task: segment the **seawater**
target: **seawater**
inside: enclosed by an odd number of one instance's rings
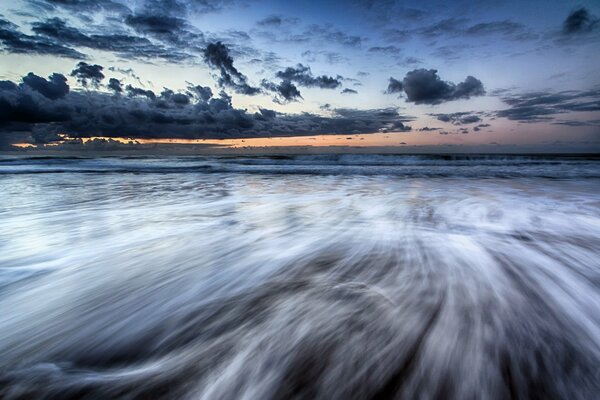
[[[0,158],[0,397],[4,399],[59,398],[285,399],[294,398],[351,399],[463,399],[548,398],[593,399],[600,393],[600,159],[594,157],[520,156],[464,156],[309,155],[277,157],[200,157]]]

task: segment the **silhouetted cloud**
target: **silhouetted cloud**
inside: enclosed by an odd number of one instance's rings
[[[396,93],[400,93],[404,90],[402,81],[400,81],[390,76],[389,80],[388,89],[387,87],[386,93],[391,94]]]
[[[402,90],[406,93],[406,102],[413,102],[417,104],[439,104],[443,102],[461,99],[467,99],[471,97],[484,95],[485,91],[481,81],[471,76],[467,77],[464,82],[456,84],[442,80],[437,74],[437,70],[433,69],[416,69],[407,73],[400,85],[400,81],[390,77],[387,93],[396,93]]]
[[[444,113],[436,114],[430,114],[436,117],[440,121],[445,122],[449,122],[458,125],[476,123],[481,121],[481,117],[471,112],[455,112],[457,113],[443,114]]]
[[[122,85],[120,81],[118,79],[114,78],[110,78],[109,81],[108,86],[107,84],[108,88],[116,93],[122,93],[123,91]]]
[[[217,42],[215,43],[210,43],[206,48],[204,52],[205,61],[212,67],[218,69],[220,73],[220,77],[218,82],[220,86],[233,88],[237,93],[249,95],[255,95],[260,93],[260,89],[255,87],[250,86],[247,82],[247,77],[238,71],[233,64],[233,59],[229,54],[227,47],[222,42]]]
[[[257,25],[263,27],[279,27],[285,24],[294,24],[298,22],[298,19],[296,18],[285,17],[280,15],[270,15],[256,22]]]
[[[213,95],[212,89],[210,87],[206,87],[199,85],[188,85],[188,90],[193,94],[200,100],[205,102],[209,100]]]
[[[308,87],[318,87],[324,89],[335,89],[342,85],[341,78],[340,76],[334,78],[334,77],[323,75],[314,77],[309,67],[298,63],[296,67],[287,67],[285,70],[276,72],[276,76],[281,79],[296,82],[298,85]]]
[[[70,76],[76,77],[79,82],[84,86],[87,87],[90,82],[93,87],[98,87],[101,80],[105,78],[105,76],[102,72],[103,68],[102,66],[96,64],[92,65],[85,62],[79,62],[76,67],[77,68],[73,69]]]
[[[278,103],[284,103],[288,102],[297,101],[302,98],[300,91],[297,88],[290,80],[284,79],[278,84],[270,82],[263,80],[261,85],[267,90],[276,93],[277,96],[275,97],[274,101]]]
[[[578,34],[582,33],[589,32],[599,25],[598,19],[591,15],[587,9],[582,7],[577,9],[570,13],[563,23],[563,32],[568,35]]]
[[[127,85],[126,88],[127,91],[130,96],[143,96],[148,98],[154,100],[156,99],[156,95],[152,90],[148,90],[140,88],[134,87],[131,85]]]
[[[124,88],[129,96],[116,96],[110,93],[95,90],[79,91],[69,91],[64,76],[55,73],[47,80],[31,75],[26,76],[22,85],[9,81],[0,81],[0,135],[9,135],[14,132],[32,132],[33,139],[38,143],[61,140],[57,133],[64,133],[74,138],[95,136],[143,138],[173,137],[186,138],[214,138],[366,133],[404,131],[411,130],[405,123],[412,118],[400,115],[396,109],[357,110],[353,109],[328,109],[328,116],[308,113],[284,114],[263,108],[254,113],[232,107],[230,96],[223,92],[217,97],[212,97],[209,88],[191,85],[186,92],[175,92],[167,88],[158,96],[152,91],[128,85]],[[113,91],[118,91],[116,81],[108,81]]]
[[[358,94],[358,92],[356,90],[348,88],[346,88],[341,91],[341,94]]]
[[[502,117],[523,122],[532,122],[547,121],[552,119],[554,115],[571,112],[595,112],[600,111],[600,89],[596,88],[591,90],[579,91],[545,92],[531,92],[514,95],[507,95],[501,98],[510,108],[498,111],[495,115]]]
[[[66,77],[64,75],[57,73],[50,75],[47,80],[30,72],[27,76],[23,77],[23,84],[40,93],[49,99],[55,100],[65,96],[69,93],[69,88]]]
[[[481,130],[481,128],[489,127],[492,125],[488,124],[480,124],[476,126],[472,130],[476,132]]]
[[[0,43],[4,51],[11,53],[40,54],[47,55],[51,55],[76,59],[84,59],[85,55],[74,49],[66,46],[59,42],[45,37],[28,35],[21,32],[16,25],[9,21],[0,18]]]
[[[194,56],[186,52],[184,48],[174,47],[168,47],[152,42],[144,37],[136,36],[123,32],[113,33],[87,34],[74,27],[67,25],[66,21],[59,18],[51,18],[41,22],[35,22],[32,26],[32,30],[37,34],[36,38],[47,40],[51,39],[68,45],[112,52],[125,58],[142,59],[161,59],[173,62],[180,62],[192,59]],[[79,52],[80,56],[74,58],[84,58]]]

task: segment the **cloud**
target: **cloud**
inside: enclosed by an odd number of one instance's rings
[[[401,93],[404,89],[402,81],[400,81],[392,77],[390,77],[388,87],[385,93],[391,94],[396,93]]]
[[[210,87],[206,87],[199,85],[188,85],[188,90],[200,100],[204,102],[208,101],[213,95],[212,89]]]
[[[314,77],[309,67],[298,63],[296,67],[287,67],[285,70],[276,72],[276,76],[281,79],[296,82],[298,85],[308,87],[316,87],[324,89],[336,89],[342,85],[341,78],[339,76],[335,78],[330,76],[323,75]]]
[[[51,55],[75,59],[82,59],[86,56],[75,49],[65,46],[58,42],[45,37],[28,35],[20,32],[16,25],[11,22],[0,18],[0,43],[4,51],[11,53],[38,54],[45,55]]]
[[[407,73],[402,82],[391,77],[386,93],[396,93],[402,91],[406,92],[406,102],[413,102],[416,104],[429,104],[434,105],[444,102],[484,95],[485,91],[481,81],[469,75],[465,81],[457,84],[441,80],[435,69],[416,69]]]
[[[477,115],[470,112],[455,112],[457,113],[443,114],[430,114],[436,117],[440,121],[453,123],[454,125],[458,125],[476,123],[481,121],[481,118]]]
[[[474,36],[495,35],[512,36],[513,39],[524,39],[528,38],[526,27],[522,24],[507,20],[503,20],[501,21],[497,21],[478,23],[469,27],[464,30],[464,34]],[[536,36],[532,34],[529,39],[534,39]]]
[[[284,17],[280,15],[270,15],[256,22],[257,25],[263,27],[279,27],[285,24],[287,25],[296,24],[299,19],[295,18]]]
[[[356,90],[348,88],[346,88],[341,91],[341,94],[358,94],[358,92]]]
[[[57,73],[50,75],[47,80],[30,72],[29,74],[22,78],[23,84],[40,93],[48,99],[55,100],[66,96],[69,92],[69,88],[66,77],[64,75]]]
[[[563,23],[563,33],[567,35],[571,35],[585,33],[589,32],[599,25],[599,20],[591,15],[588,10],[582,7],[577,9],[570,13]]]
[[[76,47],[83,47],[92,49],[112,52],[125,58],[141,59],[145,60],[150,59],[161,59],[172,62],[177,63],[189,60],[195,58],[190,53],[184,52],[185,48],[179,47],[168,47],[155,43],[144,37],[137,36],[121,31],[114,33],[114,29],[104,33],[87,34],[78,29],[68,25],[65,21],[59,18],[51,18],[41,22],[36,22],[32,24],[32,29],[40,40],[53,40]],[[77,53],[81,56],[73,58],[84,58],[83,54]]]
[[[396,55],[400,53],[401,49],[395,46],[389,45],[391,46],[375,46],[368,49],[368,52],[373,53],[382,53]]]
[[[75,14],[103,11],[107,11],[113,13],[123,13],[129,11],[127,7],[115,1],[109,0],[30,0],[28,1],[34,5],[45,7],[48,10],[54,10],[57,8],[61,8],[72,12]]]
[[[102,66],[96,64],[92,65],[85,62],[79,62],[76,67],[76,68],[71,71],[71,76],[76,77],[79,82],[86,88],[90,82],[93,87],[98,87],[101,80],[105,78],[105,76],[102,72],[103,68]]]
[[[572,112],[596,112],[600,111],[600,89],[594,88],[595,89],[580,91],[568,91],[554,92],[546,91],[530,92],[513,95],[506,95],[501,99],[511,107],[496,112],[496,116],[523,122],[536,122],[552,120],[554,115]]]
[[[405,123],[413,119],[398,113],[398,109],[374,109],[370,110],[342,109],[329,109],[326,116],[309,113],[285,114],[263,108],[254,113],[233,107],[229,96],[222,91],[217,98],[212,96],[209,88],[190,85],[185,93],[179,93],[166,89],[158,96],[152,91],[127,85],[125,89],[127,96],[116,96],[112,93],[97,90],[69,91],[64,76],[55,73],[41,85],[39,79],[30,79],[33,74],[20,85],[10,81],[0,81],[0,135],[6,138],[17,132],[30,132],[35,143],[43,143],[61,140],[57,133],[64,133],[73,138],[79,138],[96,136],[113,137],[150,138],[232,138],[332,134],[347,134],[404,131],[411,130]],[[61,85],[62,90],[56,93],[48,90],[47,85]]]
[[[221,42],[214,43],[210,43],[206,48],[204,52],[204,58],[208,65],[220,71],[220,77],[218,82],[221,87],[230,87],[239,94],[254,95],[260,93],[260,89],[255,87],[250,86],[247,82],[247,77],[238,71],[233,64],[233,58],[230,56],[228,48]]]
[[[313,24],[309,25],[302,31],[297,31],[285,28],[276,24],[262,26],[263,30],[255,32],[258,35],[271,42],[288,43],[299,44],[312,43],[319,48],[326,46],[336,45],[353,48],[357,48],[361,47],[362,43],[369,39],[361,36],[348,34],[346,31],[337,29],[330,24]]]
[[[118,79],[114,78],[110,78],[107,86],[108,88],[116,93],[122,93],[123,91],[122,85],[120,81]]]
[[[275,97],[274,101],[278,103],[286,103],[296,101],[303,98],[302,97],[300,92],[297,88],[290,80],[284,79],[278,84],[270,82],[263,80],[261,85],[267,90],[276,93],[277,96]]]
[[[493,36],[512,41],[527,41],[537,39],[539,35],[533,34],[525,25],[507,19],[503,20],[481,22],[474,24],[469,24],[469,19],[460,17],[442,19],[435,22],[430,22],[408,29],[389,28],[383,30],[383,35],[386,41],[394,43],[405,42],[415,37],[419,37],[425,40],[444,38],[468,38],[473,39],[479,37],[486,37]]]
[[[152,90],[148,90],[140,88],[134,87],[131,85],[127,85],[126,88],[127,91],[130,96],[143,96],[148,98],[149,99],[154,100],[156,99],[156,95]]]

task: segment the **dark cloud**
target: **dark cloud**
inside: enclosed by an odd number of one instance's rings
[[[6,20],[0,18],[0,44],[3,51],[11,53],[37,54],[48,55],[77,59],[84,59],[85,55],[72,48],[67,47],[58,41],[52,40],[48,38],[39,36],[33,36],[22,33],[15,24]]]
[[[590,14],[588,10],[582,7],[570,13],[563,23],[563,32],[568,35],[578,34],[583,33],[589,32],[596,28],[600,24],[599,20]]]
[[[481,121],[481,117],[471,112],[456,112],[458,113],[442,114],[430,114],[436,117],[440,121],[445,122],[449,122],[458,125],[476,123]]]
[[[315,77],[312,73],[310,67],[298,63],[296,67],[289,67],[282,71],[278,71],[275,75],[279,78],[297,83],[298,85],[308,87],[316,87],[324,89],[336,89],[342,85],[341,81],[342,77],[334,77],[323,75]]]
[[[120,81],[118,79],[114,78],[110,78],[107,86],[108,88],[116,93],[122,93],[123,91],[122,85]]]
[[[296,24],[299,19],[295,18],[284,17],[280,15],[270,15],[260,20],[255,23],[259,26],[264,27],[279,27],[285,24]]]
[[[346,88],[341,91],[341,94],[358,94],[358,92],[356,90],[348,88]]]
[[[23,84],[40,93],[48,99],[55,100],[65,96],[69,93],[69,88],[66,77],[64,75],[57,73],[50,75],[47,80],[30,72],[30,73],[23,78]]]
[[[283,114],[265,108],[253,113],[232,107],[230,96],[223,92],[217,97],[208,97],[209,89],[191,85],[185,93],[176,93],[166,88],[158,97],[154,92],[128,85],[125,89],[129,96],[115,96],[109,93],[94,90],[80,91],[70,91],[59,97],[50,98],[26,84],[18,85],[9,81],[1,81],[0,86],[0,135],[11,135],[15,132],[30,132],[34,140],[39,143],[60,140],[58,133],[64,133],[74,138],[98,136],[113,137],[147,138],[175,137],[180,138],[240,138],[249,137],[364,133],[406,131],[411,129],[404,124],[412,119],[401,115],[394,109],[357,110],[353,109],[329,109],[327,116],[308,113]],[[59,81],[51,76],[47,82]]]
[[[106,76],[102,73],[103,67],[96,64],[92,65],[85,62],[79,62],[76,67],[72,70],[71,75],[76,78],[82,85],[86,87],[90,84],[95,87],[98,87],[100,83]]]
[[[189,85],[188,88],[189,92],[196,96],[198,99],[204,102],[208,101],[213,95],[212,89],[210,87],[206,87],[199,85]]]
[[[83,47],[92,49],[112,52],[122,57],[130,59],[161,59],[176,63],[186,61],[194,58],[194,56],[184,51],[179,47],[168,47],[152,42],[148,38],[132,35],[126,32],[121,32],[113,33],[113,28],[109,32],[103,33],[87,34],[76,28],[70,26],[63,20],[59,18],[51,18],[41,22],[37,22],[32,25],[32,30],[39,36],[35,36],[45,40],[53,40],[76,47]]]
[[[220,11],[233,2],[233,0],[139,0],[134,4],[148,12],[164,15],[173,16],[185,16],[191,14],[205,14]],[[121,3],[123,2],[108,0],[27,0],[32,4],[45,7],[49,11],[59,8],[69,12],[82,19],[87,20],[90,13],[104,11],[111,14],[122,15],[126,15],[131,13],[131,9]]]
[[[156,99],[156,95],[152,90],[148,90],[136,87],[134,87],[131,85],[127,85],[126,88],[125,88],[130,96],[143,96],[148,98],[149,99],[154,100]]]
[[[143,12],[126,16],[124,22],[138,34],[152,38],[179,49],[183,51],[195,53],[201,52],[206,43],[203,34],[195,31],[188,23],[186,19],[166,14],[162,10],[158,12]],[[248,39],[247,34],[243,33],[245,37],[237,39]]]
[[[424,127],[418,130],[420,131],[427,132],[440,130],[442,128],[434,127],[426,127],[428,126]]]
[[[204,52],[204,58],[208,65],[219,70],[220,76],[218,83],[223,87],[230,87],[239,94],[254,95],[260,93],[260,89],[255,87],[250,86],[247,82],[247,77],[238,71],[233,64],[233,58],[230,56],[228,48],[221,42],[217,42],[215,43],[210,43],[206,48]]]
[[[408,29],[389,28],[383,31],[383,36],[388,42],[397,43],[407,41],[415,37],[419,37],[423,39],[454,38],[472,38],[490,36],[494,36],[513,41],[526,41],[535,39],[539,36],[530,31],[525,25],[509,20],[492,21],[473,24],[469,24],[469,19],[459,17],[457,18],[448,18],[418,26],[414,28]]]
[[[400,81],[390,76],[389,81],[388,88],[386,89],[386,93],[391,94],[396,93],[400,93],[404,90],[402,81]]]
[[[267,90],[273,92],[277,95],[274,100],[275,102],[280,103],[284,103],[296,101],[303,98],[302,97],[300,92],[297,88],[290,80],[284,79],[278,84],[270,82],[263,80],[261,85]]]
[[[481,130],[481,128],[489,127],[492,125],[488,124],[480,124],[476,126],[472,130],[476,132]]]
[[[369,48],[368,52],[375,53],[382,53],[396,55],[401,52],[401,49],[395,46],[389,45],[391,46],[386,46],[384,47],[380,46],[376,46]]]
[[[507,36],[522,35],[527,31],[524,25],[510,20],[505,20],[501,21],[495,21],[475,24],[465,29],[464,32],[467,35],[479,36],[488,35],[503,35]],[[526,36],[518,36],[523,40]]]
[[[45,7],[48,12],[59,8],[72,12],[76,15],[86,14],[91,12],[106,11],[113,13],[124,13],[130,11],[127,7],[115,1],[109,0],[28,0],[35,6]]]
[[[361,36],[348,34],[347,32],[335,28],[329,24],[323,25],[314,24],[307,26],[302,32],[295,32],[288,29],[271,29],[278,25],[263,26],[264,30],[256,32],[256,34],[272,42],[291,43],[298,44],[313,43],[321,48],[328,45],[340,45],[345,47],[358,48],[368,39]]]
[[[128,15],[125,19],[125,24],[133,28],[136,32],[164,39],[171,40],[171,36],[182,30],[186,26],[186,22],[183,18],[172,17],[167,15],[149,14],[138,14],[136,15]]]
[[[395,93],[403,90],[406,94],[406,101],[418,104],[438,104],[449,101],[460,99],[467,99],[471,97],[484,95],[485,91],[482,82],[472,76],[468,76],[463,83],[456,84],[441,80],[435,69],[416,69],[407,73],[399,86],[400,81],[390,77],[387,93]]]
[[[502,117],[523,122],[538,122],[552,120],[554,115],[572,112],[596,112],[600,111],[600,89],[596,88],[591,90],[579,91],[545,92],[532,92],[513,95],[506,95],[501,99],[511,107],[498,111],[495,115]]]
[[[270,15],[272,16],[265,17],[265,18],[258,21],[257,20],[257,25],[264,26],[279,26],[281,25],[283,20],[281,16],[275,15]]]

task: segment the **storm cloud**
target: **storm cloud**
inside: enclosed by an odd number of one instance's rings
[[[441,114],[430,114],[436,117],[439,121],[453,123],[451,124],[458,125],[469,124],[476,123],[481,121],[481,117],[475,113],[469,112],[455,112],[457,113]]]
[[[443,81],[438,75],[436,69],[416,69],[407,73],[402,82],[391,77],[388,86],[387,93],[397,93],[403,90],[406,95],[406,101],[418,104],[428,104],[432,105],[439,104],[444,102],[484,95],[485,91],[481,81],[471,76],[467,76],[465,81],[455,84],[451,82]]]
[[[52,55],[62,57],[77,59],[81,59],[85,57],[82,53],[59,42],[45,37],[28,35],[21,32],[17,26],[13,23],[4,19],[0,18],[0,44],[5,52],[21,54],[31,54]]]
[[[38,92],[49,99],[54,100],[64,97],[69,93],[69,88],[66,77],[64,75],[57,73],[50,75],[47,80],[30,72],[29,74],[22,78],[23,84]]]
[[[557,115],[572,112],[596,112],[600,111],[600,88],[595,88],[590,90],[553,92],[547,91],[530,92],[505,96],[501,100],[511,107],[496,112],[497,116],[522,122],[538,122],[551,120]]]
[[[308,113],[286,114],[263,108],[254,113],[233,107],[229,96],[222,91],[217,98],[213,96],[209,89],[201,86],[191,86],[187,92],[176,92],[166,88],[159,97],[152,91],[127,85],[125,89],[127,96],[118,96],[98,90],[70,91],[63,74],[52,74],[48,80],[28,74],[21,85],[8,81],[0,81],[0,135],[9,135],[15,132],[30,132],[35,143],[43,143],[61,140],[57,133],[64,133],[73,138],[100,136],[109,137],[152,138],[170,137],[179,138],[227,138],[262,137],[266,134],[279,136],[389,132],[411,130],[405,123],[413,119],[402,115],[395,109],[356,110],[352,109],[330,109],[327,116]],[[118,93],[116,82],[109,79],[114,91]]]
[[[286,80],[294,82],[301,86],[308,87],[316,87],[324,89],[335,89],[342,86],[341,77],[333,77],[325,75],[318,76],[314,76],[309,66],[306,66],[302,64],[297,64],[296,67],[287,67],[285,70],[276,72],[276,77]]]
[[[579,8],[570,13],[563,23],[563,32],[568,35],[571,35],[589,32],[595,28],[600,25],[599,20],[590,14],[588,10],[584,8]]]
[[[278,103],[282,103],[296,101],[303,98],[302,97],[300,92],[297,88],[290,80],[284,79],[278,84],[264,80],[262,82],[262,86],[267,90],[275,93],[276,95],[274,101]]]
[[[79,62],[76,67],[71,73],[71,76],[76,77],[79,82],[85,87],[86,87],[90,84],[95,87],[98,87],[100,83],[106,76],[102,73],[103,67],[96,64],[92,65],[85,62]]]
[[[204,52],[204,57],[207,64],[220,72],[219,85],[223,87],[229,87],[238,93],[248,95],[255,95],[260,93],[260,89],[249,85],[247,81],[247,77],[237,70],[233,64],[233,58],[230,56],[228,48],[221,42],[214,43],[210,43],[206,48]]]

